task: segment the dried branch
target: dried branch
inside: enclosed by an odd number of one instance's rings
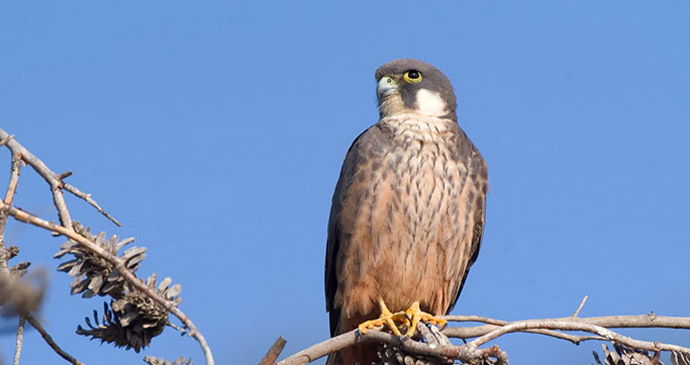
[[[17,188],[21,167],[21,160],[19,155],[13,154],[12,159],[10,177],[7,189],[4,198],[4,202],[11,205],[15,193]],[[0,272],[6,271],[8,268],[8,262],[10,254],[5,248],[4,236],[8,215],[4,212],[0,212]],[[4,145],[11,140],[14,136],[9,136],[0,140],[0,145]]]
[[[276,360],[284,348],[286,343],[286,341],[282,335],[274,342],[274,343],[269,349],[265,355],[259,363],[259,365],[270,365],[274,364]]]
[[[690,317],[681,317],[659,316],[651,313],[646,315],[614,316],[588,317],[568,317],[541,319],[547,321],[575,321],[581,323],[594,325],[609,328],[663,328],[690,329]],[[444,316],[443,318],[450,322],[477,322],[489,324],[484,326],[468,327],[448,327],[443,330],[444,334],[450,337],[467,339],[479,337],[487,334],[499,327],[507,325],[513,322],[479,316]],[[540,332],[532,332],[536,333],[547,334]]]
[[[14,156],[19,155],[23,161],[28,164],[50,185],[54,203],[58,211],[58,215],[62,225],[71,230],[71,218],[62,193],[63,188],[78,197],[85,200],[119,227],[120,223],[109,215],[88,195],[71,186],[68,189],[61,180],[70,175],[61,174],[57,174],[48,168],[40,159],[35,156],[10,136],[7,132],[0,128],[0,139],[3,141],[7,140],[5,144]]]
[[[22,269],[12,270],[9,269],[9,260],[18,254],[18,248],[15,247],[5,248],[4,236],[8,215],[0,211],[0,273],[1,281],[5,281],[5,285],[0,284],[3,290],[0,296],[0,303],[10,302],[13,308],[11,312],[18,310],[26,310],[29,308],[22,308],[22,304],[18,303],[18,295],[20,291],[35,294],[31,289],[14,279],[23,275]],[[4,202],[10,205],[13,200],[18,185],[18,181],[21,169],[21,161],[20,156],[13,154],[12,159],[9,183],[5,193]],[[16,343],[13,364],[18,365],[23,345],[23,335],[25,324],[25,317],[20,315],[16,336]],[[15,136],[8,136],[0,141],[0,146],[7,144]],[[21,263],[22,267],[27,265]],[[24,305],[29,304],[24,301]]]
[[[525,332],[541,334],[567,340],[576,344],[589,340],[609,341],[631,348],[652,351],[669,351],[679,354],[690,354],[690,348],[656,342],[641,341],[613,332],[608,328],[667,328],[690,329],[690,317],[657,316],[652,313],[647,315],[591,317],[576,317],[572,316],[561,318],[516,321],[512,322],[479,316],[449,316],[441,317],[451,322],[479,322],[488,324],[471,327],[446,327],[441,331],[445,336],[465,339],[477,338],[473,341],[461,346],[441,344],[433,347],[426,344],[410,340],[401,343],[397,337],[381,331],[370,331],[365,335],[360,335],[357,329],[314,345],[279,362],[278,365],[306,364],[329,354],[360,343],[379,342],[392,345],[414,354],[430,356],[438,356],[465,361],[489,357],[497,358],[497,363],[508,360],[498,348],[478,349],[479,346],[506,334],[516,332]],[[581,331],[591,333],[595,336],[577,336],[559,331]]]
[[[95,208],[99,212],[118,226],[121,226],[121,223],[109,214],[97,204],[97,202],[92,199],[90,194],[85,193],[81,191],[77,188],[67,183],[63,183],[64,189],[76,196],[84,200]]]
[[[480,359],[488,357],[499,357],[499,365],[504,358],[507,362],[507,357],[496,347],[485,349],[478,349],[476,346],[468,345],[457,346],[453,345],[431,345],[411,340],[403,341],[397,336],[386,332],[382,332],[380,329],[368,330],[366,334],[362,334],[357,330],[353,330],[312,346],[293,355],[277,363],[277,365],[300,365],[307,364],[317,359],[340,350],[357,344],[370,343],[384,343],[392,345],[403,351],[418,355],[453,359],[457,359],[463,361],[468,361],[472,359]]]
[[[582,331],[596,334],[610,341],[622,344],[628,347],[654,351],[658,350],[678,352],[683,353],[690,354],[690,348],[675,345],[637,340],[622,335],[603,327],[587,323],[582,323],[576,320],[525,320],[521,321],[517,321],[496,329],[472,341],[468,345],[480,346],[503,335],[514,332],[520,332],[532,329],[544,329],[574,331]]]
[[[588,295],[585,295],[580,304],[576,310],[571,317],[575,318],[576,317],[578,316],[581,310],[585,304],[588,298]]]
[[[214,365],[212,353],[205,339],[193,323],[177,306],[179,301],[171,300],[163,293],[156,290],[140,279],[139,280],[127,266],[127,260],[119,258],[116,253],[111,252],[100,245],[96,241],[76,231],[65,202],[62,190],[66,190],[78,197],[85,200],[118,226],[120,224],[108,214],[87,194],[70,185],[63,183],[63,179],[72,174],[71,172],[56,174],[51,170],[39,159],[27,150],[2,129],[0,129],[0,144],[4,143],[10,150],[12,155],[31,166],[50,185],[54,203],[61,223],[60,225],[42,219],[34,215],[12,206],[11,201],[0,202],[0,217],[10,215],[20,221],[34,225],[64,236],[80,245],[90,252],[100,257],[112,265],[113,271],[120,275],[136,291],[161,306],[165,311],[174,315],[183,323],[189,335],[197,340],[202,348],[208,364]],[[129,316],[122,321],[131,321],[133,317]],[[119,303],[120,308],[124,308],[127,304]],[[142,298],[139,302],[145,305],[142,301],[147,300]],[[171,287],[171,292],[176,290]]]
[[[16,337],[16,342],[14,358],[13,363],[15,365],[19,365],[19,361],[23,344],[23,334],[26,320],[24,316],[20,316],[18,326]]]
[[[26,319],[41,335],[47,344],[60,356],[64,359],[72,364],[77,365],[85,365],[76,359],[58,346],[52,338],[43,327],[38,320],[31,315],[27,315]]]
[[[21,170],[21,156],[17,154],[13,154],[12,159],[11,166],[10,177],[4,200],[5,204],[12,204],[13,198],[16,192],[16,191]]]

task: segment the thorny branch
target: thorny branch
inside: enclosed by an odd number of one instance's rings
[[[89,195],[62,181],[72,173],[56,174],[46,166],[44,162],[32,154],[5,131],[0,128],[0,146],[6,146],[12,154],[12,171],[7,193],[4,201],[0,201],[0,229],[4,230],[4,223],[9,215],[20,221],[34,225],[64,236],[73,241],[112,264],[119,274],[133,287],[177,317],[184,325],[188,331],[189,335],[195,338],[201,346],[208,364],[213,365],[214,361],[211,351],[204,337],[189,318],[174,303],[158,293],[134,275],[120,258],[104,249],[93,241],[75,232],[70,214],[64,199],[63,189],[86,201],[93,206],[102,214],[119,226],[121,224],[102,209]],[[29,165],[50,185],[54,204],[58,212],[60,225],[42,219],[32,214],[12,206],[12,199],[19,174],[19,161]],[[2,232],[0,232],[0,254],[4,255],[4,242],[2,242]],[[7,261],[4,257],[0,257],[0,264],[7,268]]]

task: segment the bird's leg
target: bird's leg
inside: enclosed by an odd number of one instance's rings
[[[421,310],[419,302],[414,302],[410,308],[405,312],[407,317],[411,322],[407,332],[406,337],[412,338],[416,330],[417,325],[420,321],[428,323],[442,327],[446,325],[447,321],[443,319],[435,317],[432,315]]]
[[[365,334],[367,330],[384,325],[384,324],[388,326],[394,334],[398,336],[402,336],[402,335],[395,322],[400,322],[406,325],[409,325],[409,321],[406,316],[405,312],[392,313],[387,307],[383,299],[379,299],[379,303],[381,311],[381,315],[378,319],[366,321],[362,323],[358,326],[359,330],[362,334]]]

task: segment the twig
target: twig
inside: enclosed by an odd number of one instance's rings
[[[18,180],[21,169],[21,163],[20,156],[16,154],[12,154],[12,159],[10,177],[7,189],[5,194],[4,201],[7,204],[11,204],[18,185]],[[7,213],[0,212],[0,271],[8,271],[8,265],[9,255],[5,249],[4,236],[8,215]],[[10,136],[2,140],[3,145],[14,137]]]
[[[10,176],[4,199],[7,204],[11,204],[15,195],[21,170],[21,159],[19,155],[12,153],[12,158]],[[0,212],[0,272],[3,274],[9,274],[9,268],[8,261],[11,255],[5,248],[4,237],[8,214]],[[18,365],[23,345],[23,334],[25,326],[25,317],[20,314],[16,335],[16,343],[13,364]],[[5,145],[15,137],[13,136],[7,136],[0,141],[0,146]]]
[[[146,285],[145,282],[135,277],[133,273],[129,270],[121,259],[105,250],[100,246],[85,237],[78,234],[73,230],[42,219],[34,215],[9,205],[0,202],[0,210],[4,210],[18,220],[62,235],[80,244],[92,252],[96,254],[112,264],[117,269],[124,279],[137,289],[162,306],[180,320],[189,330],[189,335],[195,338],[201,346],[207,361],[207,365],[213,365],[214,361],[210,348],[205,339],[190,319],[172,302],[168,300]]]
[[[12,157],[10,177],[7,189],[5,194],[4,201],[7,204],[12,204],[13,198],[15,194],[18,185],[18,181],[21,171],[21,156],[17,154],[13,154]]]
[[[64,359],[71,363],[75,365],[85,365],[79,361],[63,350],[58,346],[52,338],[43,327],[33,316],[29,314],[26,319],[41,335],[48,345],[60,356]]]
[[[466,327],[447,327],[442,330],[442,333],[451,338],[456,338],[467,339],[479,337],[501,327],[498,325],[480,325],[482,326]],[[581,336],[545,329],[536,329],[532,330],[527,330],[523,332],[543,335],[560,339],[565,340],[577,345],[585,341],[596,340],[606,340],[605,338],[598,336]],[[510,322],[506,322],[508,325]]]
[[[657,350],[678,352],[690,354],[690,348],[674,345],[655,342],[651,342],[636,340],[626,336],[621,335],[604,327],[572,320],[525,320],[523,321],[517,321],[494,330],[489,333],[474,340],[467,344],[478,347],[496,338],[508,333],[525,331],[531,329],[546,329],[576,331],[582,331],[596,334],[609,340],[629,347],[652,351],[657,351]]]
[[[39,159],[31,153],[14,139],[11,139],[7,141],[6,145],[10,150],[12,154],[21,156],[22,160],[28,164],[50,185],[54,203],[58,211],[58,215],[62,225],[71,229],[72,224],[70,215],[65,202],[63,194],[61,193],[62,183],[57,179],[57,175],[51,170]],[[0,138],[5,139],[9,137],[9,134],[0,128]]]
[[[574,321],[580,323],[585,323],[610,328],[667,328],[690,329],[690,317],[657,316],[653,313],[645,315],[615,316],[587,317],[578,317],[574,319],[571,317],[552,318],[540,319],[546,321]],[[443,316],[443,318],[450,322],[476,322],[485,323],[497,326],[503,326],[514,322],[479,316]],[[465,337],[457,336],[462,338],[471,338],[480,336],[488,333],[495,329],[495,327],[490,327],[480,326],[481,330],[476,333],[472,336]],[[452,328],[447,328],[444,332]]]
[[[449,337],[466,339],[479,337],[488,333],[500,327],[512,323],[508,321],[473,315],[455,316],[442,316],[449,322],[475,322],[486,323],[488,325],[471,327],[445,327],[442,332]],[[530,333],[539,334],[565,340],[577,345],[584,341],[591,340],[605,340],[599,336],[579,336],[546,329],[536,329],[525,331]]]
[[[58,174],[55,178],[60,181],[62,181],[68,177],[74,174],[73,173],[72,171],[67,171],[61,174]]]
[[[479,337],[488,333],[502,326],[490,325],[482,325],[484,326],[468,327],[447,327],[443,329],[442,333],[451,338],[456,338],[467,339]],[[545,329],[534,329],[532,330],[525,330],[524,332],[543,335],[560,339],[570,342],[577,345],[585,341],[594,340],[607,340],[599,336],[581,336]]]
[[[92,199],[90,195],[81,191],[77,188],[67,183],[63,183],[64,189],[76,196],[84,200],[95,208],[99,212],[116,225],[121,227],[121,223],[113,217],[98,205],[97,202]]]
[[[573,313],[571,317],[574,318],[578,317],[578,315],[585,304],[588,298],[588,295],[585,295],[580,304],[574,313]]]
[[[16,337],[16,342],[14,358],[13,363],[15,365],[19,365],[19,361],[23,344],[23,335],[25,324],[25,320],[26,322],[25,316],[21,315],[19,319],[18,327]]]
[[[259,363],[259,365],[273,365],[280,354],[285,347],[286,341],[282,335],[274,342],[274,343],[269,349],[266,354]]]
[[[0,139],[7,140],[6,145],[14,155],[19,154],[24,162],[28,164],[50,185],[54,203],[58,211],[58,214],[61,224],[71,230],[72,229],[71,218],[62,193],[63,188],[78,197],[85,200],[105,216],[119,226],[119,222],[115,220],[101,208],[89,197],[84,193],[73,187],[67,188],[61,180],[69,175],[62,174],[62,175],[57,174],[51,170],[40,160],[15,140],[11,138],[7,132],[0,128]]]

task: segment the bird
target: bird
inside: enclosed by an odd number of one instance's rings
[[[487,164],[478,150],[458,124],[456,99],[451,82],[438,68],[426,62],[410,58],[393,60],[380,66],[375,72],[379,120],[356,138],[346,154],[334,192],[329,219],[325,266],[326,309],[329,314],[331,337],[359,328],[362,333],[379,326],[385,326],[398,336],[412,337],[419,321],[431,324],[445,325],[445,321],[438,317],[449,313],[456,303],[470,268],[477,258],[483,234],[488,180]],[[376,344],[359,344],[330,355],[326,364],[355,364],[368,365],[376,361]]]

